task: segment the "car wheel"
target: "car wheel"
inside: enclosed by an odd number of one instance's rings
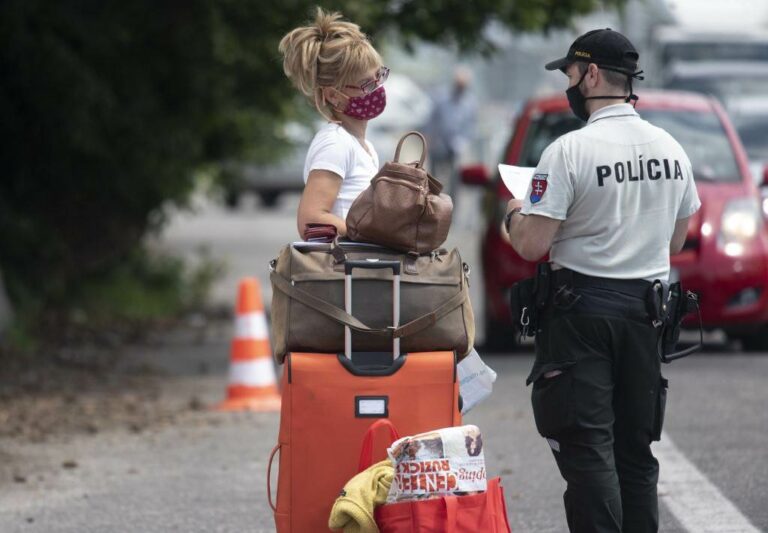
[[[743,351],[751,352],[764,351],[768,351],[768,325],[764,325],[755,333],[747,335],[742,335],[737,337],[741,342]]]
[[[263,192],[259,194],[262,203],[264,207],[272,208],[276,206],[278,201],[279,196],[279,192]]]
[[[499,353],[519,352],[522,348],[519,342],[519,332],[511,324],[501,323],[491,319],[485,321],[485,340],[482,348],[484,352]]]

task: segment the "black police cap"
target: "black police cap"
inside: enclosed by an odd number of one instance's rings
[[[544,66],[548,70],[554,70],[558,69],[563,71],[572,63],[578,61],[597,64],[598,66],[621,72],[632,76],[636,74],[639,55],[632,43],[620,33],[607,28],[589,31],[575,40],[564,57],[548,63]]]

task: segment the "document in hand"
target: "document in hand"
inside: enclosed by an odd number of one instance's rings
[[[524,198],[531,183],[535,168],[533,167],[522,167],[510,165],[500,164],[498,166],[500,175],[504,184],[512,194],[514,198],[520,199]]]

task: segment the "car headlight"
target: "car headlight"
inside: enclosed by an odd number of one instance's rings
[[[756,236],[761,222],[761,206],[755,198],[738,198],[728,202],[724,210],[721,221],[721,229],[718,241],[719,246],[727,256],[737,256],[742,255],[746,244]]]

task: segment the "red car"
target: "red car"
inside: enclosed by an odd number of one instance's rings
[[[648,91],[640,94],[637,110],[642,117],[667,131],[680,142],[691,160],[702,207],[691,219],[684,249],[672,258],[672,277],[679,276],[685,288],[697,292],[701,298],[702,318],[706,329],[722,328],[730,337],[740,339],[745,350],[767,350],[768,344],[768,224],[762,211],[760,192],[751,178],[746,155],[741,142],[724,110],[714,98],[692,93],[665,91]],[[508,300],[510,286],[521,279],[533,276],[535,264],[522,259],[500,235],[500,222],[510,195],[496,173],[493,180],[485,167],[478,165],[461,169],[464,184],[488,186],[483,208],[487,225],[482,243],[482,256],[485,297],[486,350],[513,350],[517,339],[513,329]],[[530,100],[519,116],[504,154],[504,163],[535,168],[545,147],[560,136],[585,124],[573,115],[564,96]]]

